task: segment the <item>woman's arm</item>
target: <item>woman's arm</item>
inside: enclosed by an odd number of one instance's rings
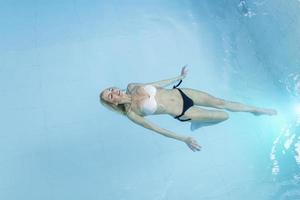
[[[178,134],[172,132],[165,129],[163,129],[153,124],[147,120],[143,117],[139,115],[132,111],[130,111],[127,113],[127,117],[132,121],[137,124],[142,126],[145,128],[149,129],[165,136],[168,137],[184,142],[187,137],[179,135],[176,135]]]
[[[148,83],[149,84],[159,87],[166,87],[185,78],[185,77],[181,75],[170,79],[168,79],[159,81]]]
[[[123,91],[128,91],[128,92],[132,91],[132,90],[135,86],[148,85],[152,85],[158,87],[167,87],[167,86],[172,84],[183,79],[184,77],[185,79],[185,77],[181,75],[170,79],[168,79],[154,82],[146,83],[132,83],[128,84],[127,88],[126,90],[124,89]]]
[[[179,135],[170,131],[161,128],[153,124],[148,121],[143,117],[139,115],[138,115],[132,111],[127,112],[127,116],[130,120],[139,125],[143,126],[143,127],[156,132],[167,137],[171,138],[184,142],[194,151],[198,150],[199,151],[201,147],[198,145],[196,140],[191,137]]]
[[[173,78],[159,81],[148,83],[149,84],[160,87],[164,87],[168,86],[185,78],[187,74],[187,66],[184,66],[181,71],[181,75],[178,76]]]
[[[132,83],[128,84],[126,91],[125,88],[123,91],[125,91],[131,92],[134,87],[137,86],[142,85],[146,85],[150,84],[158,87],[165,87],[176,82],[181,80],[185,78],[187,74],[188,70],[187,71],[187,66],[184,66],[181,71],[181,75],[173,78],[159,81],[148,83]]]

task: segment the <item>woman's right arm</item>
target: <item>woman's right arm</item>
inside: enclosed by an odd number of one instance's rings
[[[187,74],[188,70],[187,71],[187,66],[183,66],[185,67],[182,67],[181,74],[179,76],[172,78],[158,81],[147,83],[130,83],[127,87],[127,91],[131,92],[130,91],[136,86],[141,85],[148,85],[148,84],[159,87],[166,87],[185,78]]]
[[[132,111],[127,112],[127,116],[130,120],[139,125],[143,126],[143,127],[156,132],[167,137],[171,138],[184,142],[188,145],[190,149],[194,151],[198,151],[201,149],[200,145],[198,145],[196,140],[191,137],[179,135],[175,133],[165,129],[159,127],[148,121],[143,117],[139,115]]]
[[[158,81],[154,82],[148,83],[149,84],[160,87],[166,87],[185,78],[187,74],[188,70],[187,71],[187,66],[183,66],[185,67],[182,67],[181,74],[179,76],[172,78]]]

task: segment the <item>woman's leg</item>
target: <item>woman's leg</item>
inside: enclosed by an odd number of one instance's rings
[[[270,109],[265,109],[247,105],[237,102],[227,101],[223,99],[217,98],[207,93],[197,90],[192,89],[182,88],[182,91],[189,97],[193,100],[195,105],[202,106],[206,106],[221,109],[225,109],[229,111],[236,112],[249,112],[256,115],[266,114],[269,115],[274,115],[276,114],[276,110]]]
[[[228,119],[229,117],[229,116],[226,112],[217,110],[212,110],[204,109],[199,107],[193,106],[194,107],[190,107],[181,118],[182,119],[190,119],[193,121],[195,121],[207,123],[216,123],[224,121]]]

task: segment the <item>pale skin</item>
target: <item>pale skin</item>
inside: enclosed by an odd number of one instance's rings
[[[156,87],[157,91],[155,97],[158,106],[154,114],[168,114],[174,117],[181,114],[183,106],[183,100],[178,90],[174,89],[166,89],[165,87],[178,82],[186,77],[187,73],[187,69],[184,65],[179,76],[173,78],[145,84],[141,83],[130,83],[127,87],[126,93],[117,88],[110,88],[104,91],[102,97],[106,101],[116,105],[121,104],[125,105],[127,116],[133,122],[145,128],[149,129],[167,137],[169,137],[184,142],[193,151],[197,151],[201,150],[201,147],[193,137],[178,134],[160,127],[147,120],[141,111],[140,107],[145,99],[150,98],[143,88],[144,86],[150,84]],[[275,115],[277,110],[260,108],[243,104],[241,103],[229,101],[215,97],[207,93],[195,89],[185,88],[180,88],[187,96],[193,100],[194,106],[190,107],[180,119],[191,119],[191,121],[214,123],[222,122],[230,118],[227,112],[220,110],[210,110],[198,107],[201,106],[227,110],[233,112],[248,112],[257,115]]]

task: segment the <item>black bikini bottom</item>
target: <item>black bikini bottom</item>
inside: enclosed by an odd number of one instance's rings
[[[187,96],[183,91],[182,93],[182,90],[178,88],[174,87],[174,89],[177,88],[180,93],[182,97],[183,101],[183,109],[181,114],[173,118],[180,120],[178,121],[183,121],[181,122],[192,120],[190,119],[180,119],[181,115],[182,117],[186,111],[187,110],[194,105],[194,103],[192,99]]]

